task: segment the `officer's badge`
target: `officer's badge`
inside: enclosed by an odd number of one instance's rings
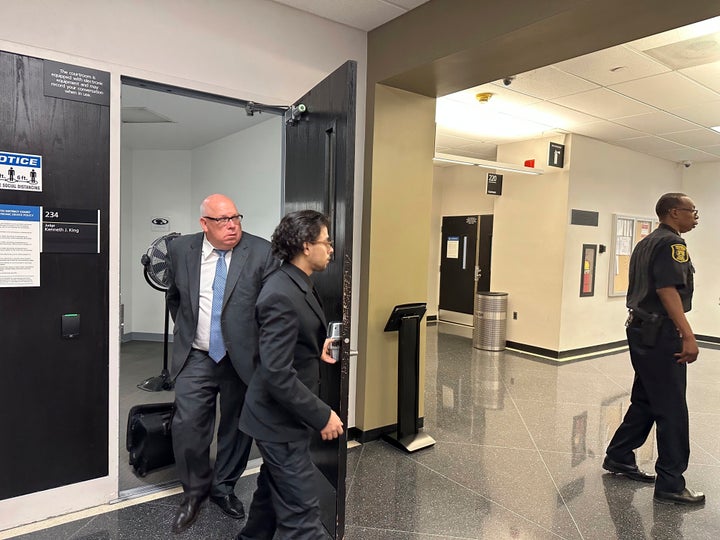
[[[674,244],[670,246],[672,254],[672,259],[680,263],[685,263],[689,261],[689,259],[686,246],[682,244]]]

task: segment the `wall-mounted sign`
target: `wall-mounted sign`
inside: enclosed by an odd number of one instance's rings
[[[0,151],[0,189],[10,190],[33,191],[42,192],[42,157],[37,155],[4,152]]]
[[[550,141],[549,146],[548,165],[554,167],[563,168],[564,164],[564,157],[565,145],[557,143],[551,142]]]
[[[42,208],[43,225],[42,248],[43,253],[100,253],[99,234],[99,224],[100,214],[98,210],[72,209]]]
[[[502,195],[502,187],[503,175],[495,173],[487,173],[487,188],[486,193],[492,195]]]
[[[8,205],[0,204],[0,287],[40,287],[40,207],[32,206]]]
[[[56,62],[44,59],[43,79],[45,96],[84,102],[107,106],[110,104],[110,73],[89,68]]]
[[[162,217],[156,217],[151,220],[151,230],[157,232],[166,232],[170,230],[169,225],[169,219]]]

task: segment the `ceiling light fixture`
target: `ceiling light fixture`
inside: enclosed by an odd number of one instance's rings
[[[512,164],[455,155],[442,153],[436,153],[432,161],[450,163],[464,165],[471,165],[487,169],[525,174],[536,175],[544,174],[544,170]]]

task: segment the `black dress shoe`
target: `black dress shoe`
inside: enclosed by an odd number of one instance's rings
[[[242,502],[238,499],[234,493],[224,496],[210,496],[211,501],[218,505],[221,510],[227,515],[235,519],[242,519],[246,516]]]
[[[673,493],[675,492],[665,492],[656,490],[654,493],[654,500],[658,502],[673,504],[692,505],[700,505],[705,503],[705,495],[701,492],[696,492],[685,487],[681,492]]]
[[[172,527],[172,531],[175,533],[180,533],[186,530],[196,520],[203,498],[190,496],[182,501],[175,517]]]
[[[606,456],[602,465],[604,469],[614,474],[622,475],[633,480],[648,483],[653,483],[655,480],[655,475],[646,472],[641,470],[635,465],[629,465],[617,462]]]

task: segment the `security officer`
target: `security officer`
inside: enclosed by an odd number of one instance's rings
[[[603,469],[638,481],[655,482],[654,500],[658,502],[692,505],[704,504],[705,496],[686,487],[683,473],[687,469],[690,451],[686,394],[687,365],[698,359],[698,345],[685,315],[691,308],[694,270],[684,241],[679,235],[693,229],[698,223],[698,213],[692,200],[684,193],[667,193],[658,200],[655,209],[661,225],[637,245],[631,256],[627,305],[630,313],[627,324],[627,336],[631,359],[635,374],[630,407],[607,448]],[[655,467],[657,478],[637,468],[634,451],[645,443],[653,423],[657,424],[658,457]]]

